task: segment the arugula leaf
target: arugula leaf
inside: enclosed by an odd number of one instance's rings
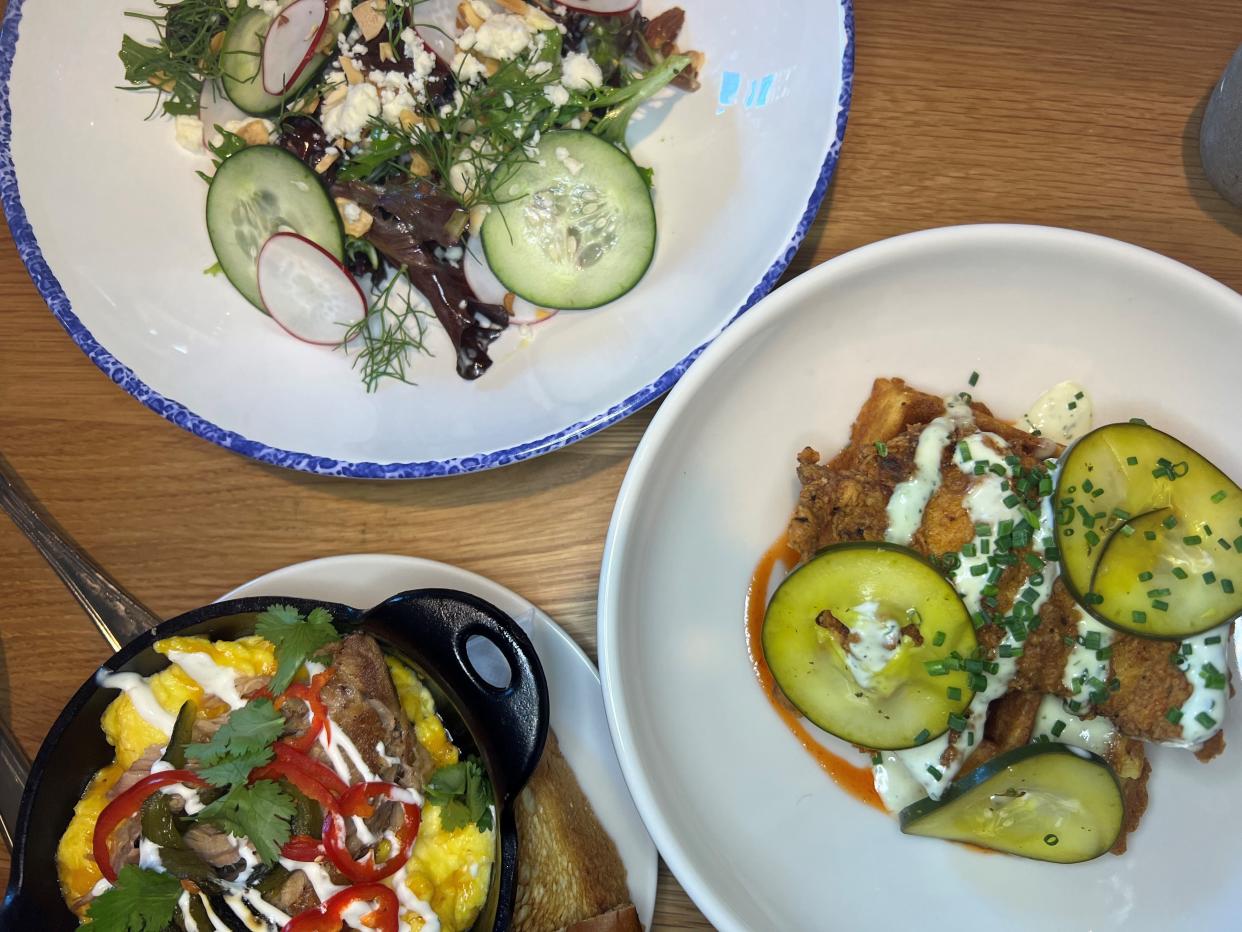
[[[280,857],[280,849],[291,837],[290,823],[296,812],[295,802],[275,781],[261,780],[250,786],[237,784],[219,799],[206,806],[196,817],[199,821],[210,822],[235,836],[249,841],[265,864],[272,864]]]
[[[244,782],[251,770],[269,762],[273,756],[271,745],[280,736],[285,724],[285,719],[269,699],[257,699],[232,712],[224,724],[207,742],[188,745],[185,751],[186,757],[199,763],[199,776],[216,786],[225,786]]]
[[[172,875],[127,865],[122,868],[114,885],[91,902],[87,913],[89,921],[80,928],[95,932],[159,932],[167,927],[172,921],[177,901],[182,891],[180,881]]]
[[[669,83],[691,62],[685,55],[672,55],[640,77],[636,77],[618,88],[604,87],[596,91],[590,102],[590,109],[611,108],[592,126],[592,132],[604,139],[624,148],[626,130],[629,122],[639,107]]]
[[[442,767],[434,773],[424,789],[424,794],[427,801],[441,807],[441,824],[447,830],[452,831],[473,823],[482,831],[491,830],[493,823],[491,808],[493,797],[490,782],[480,762],[474,758],[469,758],[456,764]]]
[[[275,696],[285,691],[302,665],[328,644],[339,640],[339,635],[332,622],[331,614],[323,608],[315,608],[305,618],[292,606],[277,604],[271,606],[257,618],[255,633],[275,646],[278,668],[269,688]]]

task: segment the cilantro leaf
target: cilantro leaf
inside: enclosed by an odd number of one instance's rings
[[[316,607],[305,618],[292,606],[275,604],[258,616],[254,633],[272,643],[275,648],[278,667],[269,689],[276,696],[286,690],[303,663],[312,658],[326,645],[340,639],[332,621],[332,616],[326,609]]]
[[[492,788],[485,771],[477,759],[469,758],[456,764],[442,767],[433,774],[424,789],[424,794],[427,801],[441,807],[441,824],[447,830],[452,831],[473,823],[482,831],[491,830],[493,823],[491,808],[493,800]]]
[[[261,698],[233,711],[226,721],[208,742],[188,745],[185,750],[186,757],[199,763],[199,776],[218,787],[244,782],[251,770],[269,762],[273,756],[271,745],[281,733],[286,721],[270,700]]]
[[[88,909],[88,922],[81,928],[97,932],[159,932],[167,927],[172,921],[177,901],[182,892],[180,881],[172,875],[127,865],[122,868],[114,885],[92,901]]]
[[[291,837],[290,823],[297,810],[292,799],[274,780],[259,780],[251,786],[237,784],[223,796],[210,804],[197,814],[197,820],[212,823],[235,836],[249,841],[265,864],[272,864],[280,857],[280,849]]]

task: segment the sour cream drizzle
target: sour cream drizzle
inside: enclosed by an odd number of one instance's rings
[[[207,653],[193,652],[170,651],[167,655],[170,660],[175,663],[207,693],[215,696],[224,702],[232,709],[238,709],[245,705],[246,701],[238,692],[236,685],[236,673],[233,669],[217,664]]]
[[[921,523],[926,506],[941,483],[941,461],[944,450],[957,427],[972,422],[973,417],[969,404],[960,398],[955,397],[945,400],[946,413],[930,421],[919,435],[915,455],[915,474],[897,485],[887,505],[888,526],[885,535],[887,542],[908,545]]]
[[[175,720],[175,716],[164,709],[155,696],[146,678],[134,673],[111,673],[101,668],[96,675],[96,683],[101,687],[121,690],[128,697],[135,710],[142,719],[165,735],[171,735]]]
[[[1197,748],[1223,728],[1227,702],[1227,661],[1228,627],[1227,625],[1184,639],[1181,643],[1179,665],[1193,691],[1181,707],[1182,738],[1164,743],[1180,747]],[[1203,672],[1208,663],[1225,676],[1226,686],[1220,689],[1208,687]],[[1202,715],[1208,716],[1214,724],[1207,725],[1198,719]],[[1210,639],[1216,640],[1213,644],[1205,643]]]
[[[1102,659],[1099,653],[1112,645],[1115,631],[1075,607],[1078,618],[1078,636],[1070,651],[1062,676],[1062,683],[1080,705],[1080,710],[1086,710],[1092,705],[1090,697],[1093,690],[1091,680],[1106,684],[1110,678],[1111,661],[1106,653]]]
[[[1072,745],[1092,752],[1102,757],[1106,757],[1117,732],[1110,718],[1099,716],[1089,719],[1084,719],[1065,709],[1060,699],[1051,695],[1045,695],[1037,712],[1033,733],[1033,739]]]
[[[422,919],[422,932],[440,932],[441,925],[440,920],[431,905],[414,894],[408,885],[408,871],[411,863],[407,861],[393,877],[393,885],[403,912],[414,914]],[[400,932],[410,932],[412,927],[402,915],[399,926]]]

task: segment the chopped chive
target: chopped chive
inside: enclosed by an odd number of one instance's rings
[[[987,687],[987,680],[982,674],[972,673],[968,677],[968,686],[975,692],[983,692]]]
[[[1214,636],[1210,636],[1204,640],[1205,645],[1213,645],[1221,643],[1222,639],[1218,634]]]
[[[1197,545],[1202,543],[1202,538],[1198,535],[1188,535],[1183,537],[1183,543],[1187,545]]]
[[[916,745],[920,745],[926,742],[930,737],[930,732],[926,729],[922,729],[914,738],[914,742]]]
[[[961,555],[967,557],[973,557],[977,555],[977,547],[973,541],[964,545],[961,550]]]
[[[926,771],[931,775],[934,780],[939,781],[942,779],[943,774],[939,769],[932,765],[927,765]]]
[[[1153,578],[1153,574],[1149,571],[1143,571],[1138,574],[1138,580],[1142,582],[1146,582],[1151,580]]]
[[[1066,726],[1066,722],[1058,719],[1052,726],[1050,730],[1051,734],[1055,737],[1059,737],[1064,731]]]
[[[1098,650],[1102,645],[1101,634],[1097,631],[1090,631],[1082,637],[1082,645],[1089,650]]]
[[[1168,611],[1168,603],[1161,600],[1152,600],[1151,607],[1160,611]]]
[[[1134,456],[1129,456],[1126,460],[1127,464],[1133,466],[1138,464],[1138,458]]]
[[[980,523],[975,525],[974,529],[976,537],[990,537],[992,532],[990,524]]]
[[[887,457],[888,453],[887,444],[883,441],[876,441],[874,444],[875,450],[880,457]]]
[[[962,697],[962,693],[960,687],[947,687],[946,692],[947,698],[953,701],[959,701]]]
[[[1202,666],[1200,670],[1200,675],[1204,682],[1206,688],[1211,689],[1222,690],[1226,688],[1227,681],[1224,673],[1219,670],[1211,663],[1207,663]]]
[[[1242,551],[1242,535],[1241,535],[1234,539],[1233,544],[1235,550]]]
[[[881,754],[877,753],[873,753],[871,756],[871,761],[873,766],[877,766],[881,765],[883,760]]]
[[[1043,838],[1044,843],[1049,846],[1056,846],[1059,842],[1059,837],[1054,833],[1047,833]]]
[[[1134,417],[1129,419],[1129,423],[1134,424],[1146,426],[1147,422],[1143,419],[1138,417]]]
[[[1020,500],[1017,495],[1011,493],[1002,500],[1005,507],[1010,508],[1014,508]]]
[[[1180,566],[1174,566],[1171,571],[1174,576],[1179,579],[1185,579],[1188,577],[1188,573]]]
[[[978,476],[984,474],[987,470],[987,463],[984,461],[976,461],[974,464],[974,475]]]
[[[1172,707],[1168,709],[1165,715],[1166,720],[1172,724],[1176,725],[1179,724],[1183,716],[1183,712],[1180,708]]]
[[[968,384],[972,387],[975,387],[977,385],[979,378],[979,373],[976,371],[972,371],[970,376],[968,380]]]
[[[1088,493],[1092,491],[1094,486],[1091,480],[1087,479],[1082,482],[1082,490]]]
[[[948,716],[948,727],[953,730],[960,732],[965,731],[968,725],[967,719],[963,716],[957,713],[953,713]]]
[[[939,646],[943,645],[946,639],[946,633],[938,630],[933,638],[933,646]]]
[[[1077,401],[1070,401],[1067,405],[1068,410],[1073,410],[1077,408]]]
[[[1082,400],[1085,396],[1085,392],[1079,391],[1073,396],[1077,400]]]
[[[1153,541],[1156,540],[1157,535],[1151,531],[1144,531],[1144,538],[1149,541]]]
[[[1226,594],[1230,594],[1234,593],[1234,585],[1231,580],[1227,578],[1223,578],[1221,581],[1221,585],[1222,589]]]
[[[967,733],[967,743],[968,747],[973,746],[975,741],[975,736],[973,730],[968,732]]]
[[[1112,646],[1107,646],[1096,651],[1096,660],[1107,660],[1111,658],[1112,654]]]
[[[963,463],[972,461],[972,459],[969,444],[963,440],[958,442],[958,448],[959,454]]]
[[[1217,540],[1218,545],[1227,550],[1231,549],[1231,545],[1226,539],[1222,537]]]
[[[1171,590],[1167,588],[1157,588],[1150,590],[1148,590],[1146,594],[1148,598],[1156,598],[1171,595]]]
[[[1101,488],[1098,488],[1090,493],[1093,498],[1097,498],[1103,495],[1105,490]]]
[[[1160,523],[1167,529],[1173,529],[1178,524],[1176,517],[1172,515],[1170,515]]]
[[[1135,624],[1145,624],[1147,620],[1146,612],[1137,610],[1132,611],[1132,619]]]
[[[1220,503],[1227,497],[1227,493],[1223,490],[1219,490],[1211,496],[1211,501],[1214,503]]]
[[[1096,533],[1092,530],[1087,530],[1085,533],[1085,537],[1089,544],[1089,545],[1093,547],[1099,544],[1100,539]]]
[[[970,568],[970,575],[976,577],[985,575],[988,571],[988,566],[984,563],[975,563]]]
[[[950,672],[950,668],[948,664],[944,659],[939,660],[925,661],[924,665],[927,673],[932,676],[941,676],[946,675]]]
[[[1216,576],[1214,572],[1208,571],[1202,575],[1203,582],[1208,585],[1213,584],[1216,580]]]
[[[1216,720],[1206,712],[1200,712],[1195,717],[1196,721],[1205,728],[1213,728],[1216,724]]]
[[[1123,536],[1128,537],[1133,536],[1135,529],[1131,524],[1123,524],[1119,529],[1119,531]]]

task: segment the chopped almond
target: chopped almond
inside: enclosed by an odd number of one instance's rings
[[[350,199],[338,197],[334,199],[343,223],[343,228],[347,235],[354,237],[363,237],[370,229],[373,223],[373,216]]]
[[[379,58],[381,62],[396,62],[397,58],[390,43],[386,42],[381,42],[378,48],[379,54]]]
[[[226,32],[222,30],[213,35],[210,41],[209,46],[211,52],[217,54],[221,51],[224,41]]]
[[[157,71],[148,78],[149,83],[163,91],[170,93],[176,88],[176,80],[162,71]]]
[[[352,7],[353,17],[363,36],[368,42],[375,38],[385,27],[386,21],[382,6],[377,8],[373,0],[363,0]]]
[[[314,165],[314,171],[319,174],[323,174],[336,162],[339,157],[338,152],[328,152]]]
[[[364,79],[362,72],[357,68],[348,56],[342,55],[338,59],[346,79],[349,84],[360,84]]]
[[[484,19],[474,7],[470,0],[462,0],[458,8],[459,17],[467,25],[475,29],[477,29],[482,26]]]
[[[422,123],[423,121],[421,117],[413,111],[409,109],[402,109],[399,114],[399,124],[404,131],[409,132]]]
[[[426,177],[432,175],[432,168],[425,158],[419,152],[412,152],[409,170],[412,175],[418,177]]]
[[[514,316],[514,302],[516,295],[512,292],[506,292],[502,301],[502,305],[509,316]]]
[[[325,107],[330,107],[335,106],[347,97],[348,90],[344,85],[335,88],[324,98],[323,103]]]
[[[267,145],[270,141],[270,133],[263,120],[255,119],[247,122],[236,130],[235,134],[249,145]]]

